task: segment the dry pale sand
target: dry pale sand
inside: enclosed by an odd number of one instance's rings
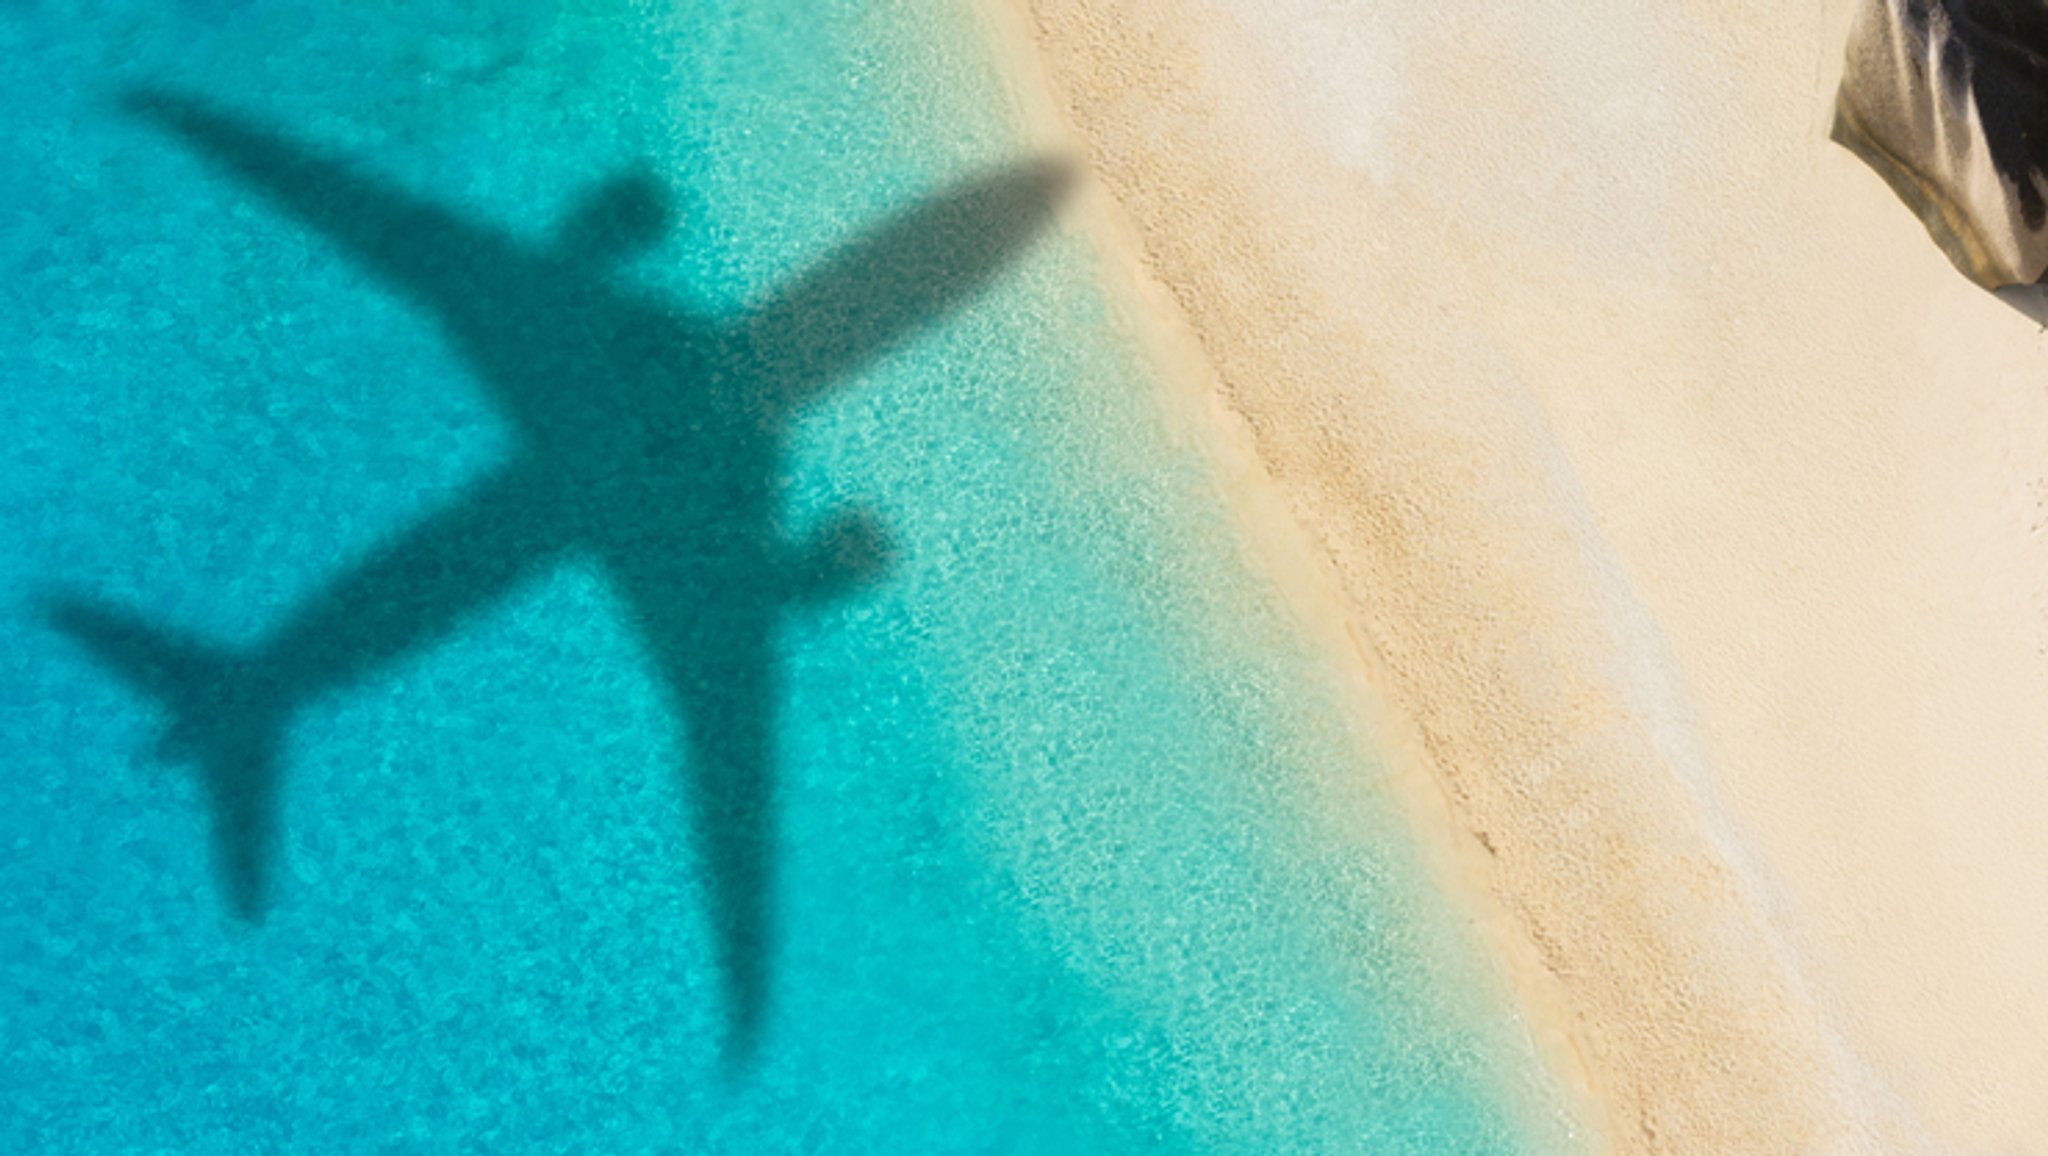
[[[1331,0],[1033,0],[1014,16],[1018,92],[1047,107],[1090,159],[1106,191],[1103,229],[1200,352],[1184,373],[1213,396],[1216,429],[1248,453],[1232,484],[1275,493],[1313,549],[1274,559],[1292,589],[1318,588],[1293,571],[1326,572],[1335,610],[1310,619],[1359,640],[1357,669],[1406,721],[1447,842],[1479,909],[1497,914],[1504,957],[1562,1075],[1616,1149],[1671,1152],[2048,1151],[2048,520],[2048,341],[2038,324],[1959,277],[1879,180],[1826,138],[1850,1],[1537,0],[1396,5]]]

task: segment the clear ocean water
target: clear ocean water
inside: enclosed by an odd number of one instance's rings
[[[1085,239],[1031,214],[1029,181],[976,202],[956,191],[1024,159],[993,63],[960,8],[937,1],[464,0],[6,0],[0,16],[0,990],[0,1149],[8,1152],[1485,1153],[1550,1150],[1547,1091],[1464,932],[1429,892],[1396,815],[1330,783],[1374,775],[1324,668],[1247,563],[1197,450],[1174,437]],[[731,398],[776,351],[711,340],[676,377],[635,341],[685,315],[727,334],[845,244],[877,238],[914,250],[897,272],[843,271],[772,332],[827,352],[871,326],[901,330],[866,361],[819,355],[813,398],[772,418]],[[614,265],[449,266],[467,236],[518,254],[566,252],[590,205],[667,230]],[[516,485],[498,505],[467,505],[552,444],[545,480],[585,496],[546,514]],[[254,777],[209,795],[205,754]],[[350,181],[411,207],[376,219]],[[815,598],[784,579],[822,558]],[[980,292],[946,278],[986,257]],[[275,710],[251,669],[297,695]]]

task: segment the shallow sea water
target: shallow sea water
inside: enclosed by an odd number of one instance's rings
[[[773,537],[799,543],[857,509],[889,544],[869,581],[777,615],[764,875],[759,1029],[737,1050],[717,906],[724,866],[697,835],[688,734],[617,574],[575,550],[478,600],[475,612],[296,710],[280,737],[279,835],[261,920],[237,918],[210,843],[208,801],[189,765],[152,754],[167,717],[38,609],[56,588],[223,647],[252,653],[334,580],[523,452],[524,435],[429,311],[118,99],[139,84],[177,93],[442,206],[454,219],[538,245],[581,193],[618,172],[651,173],[676,199],[674,230],[617,275],[645,299],[728,318],[892,214],[1021,156],[994,68],[959,11],[938,3],[11,2],[0,16],[0,430],[0,1046],[0,1148],[7,1151],[1176,1152],[1513,1152],[1552,1148],[1548,1093],[1466,937],[1429,891],[1394,813],[1344,784],[1375,775],[1324,667],[1249,567],[1197,450],[1174,436],[1084,237],[1047,230],[992,285],[802,409],[772,457]]]

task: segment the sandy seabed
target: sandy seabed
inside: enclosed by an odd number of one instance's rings
[[[1413,756],[1396,783],[1493,942],[1556,1071],[1603,1146],[1629,1152],[2048,1152],[2048,603],[2048,339],[2039,322],[1959,277],[1876,176],[1826,139],[1851,2],[1559,0],[1383,6],[1322,0],[1022,0],[997,18],[1025,110],[1083,152],[1099,180],[1097,223],[1155,309],[1183,396],[1206,415],[1242,514],[1290,526],[1253,532],[1307,620],[1346,648]]]

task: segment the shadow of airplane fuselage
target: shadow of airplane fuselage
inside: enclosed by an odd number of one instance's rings
[[[887,565],[887,540],[865,512],[842,513],[805,544],[785,543],[776,531],[783,440],[801,407],[987,285],[1046,224],[1066,171],[1050,162],[1024,164],[957,187],[886,222],[729,324],[693,317],[616,279],[616,264],[659,239],[671,222],[662,187],[632,171],[596,188],[540,246],[467,220],[328,156],[186,97],[144,91],[124,103],[336,245],[352,264],[428,312],[516,429],[517,447],[507,463],[322,587],[251,651],[231,653],[76,594],[54,594],[44,607],[52,622],[169,708],[166,753],[198,763],[214,814],[217,860],[233,906],[248,919],[261,916],[276,839],[279,741],[296,708],[442,638],[521,579],[575,552],[599,561],[631,614],[686,739],[685,791],[709,885],[709,916],[728,993],[729,1057],[749,1052],[764,1014],[772,930],[777,628],[786,609],[873,576]]]

